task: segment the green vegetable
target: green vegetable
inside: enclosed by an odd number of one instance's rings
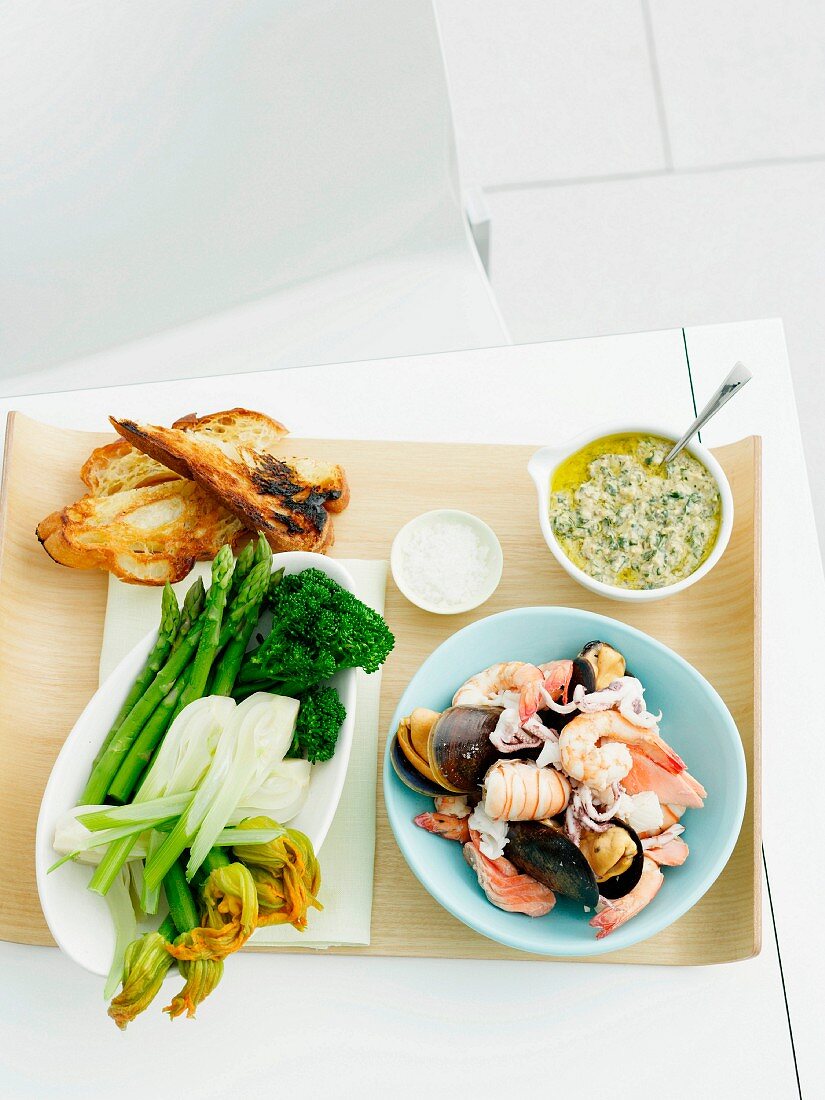
[[[293,757],[305,755],[310,762],[320,762],[328,760],[333,756],[340,728],[346,716],[346,711],[334,688],[327,686],[321,686],[310,690],[302,695],[293,742],[288,754]]]
[[[126,950],[122,991],[111,1003],[109,1014],[122,1029],[149,1005],[160,989],[164,978],[174,959],[170,950],[178,934],[187,933],[198,926],[198,910],[180,867],[177,863],[164,882],[171,912],[156,932],[149,933],[133,941]],[[223,960],[210,958],[179,962],[178,967],[185,980],[184,987],[165,1010],[174,1018],[185,1012],[192,1017],[196,1008],[216,987],[223,974]]]
[[[104,999],[110,1000],[123,979],[126,951],[136,935],[137,925],[136,918],[129,891],[130,873],[124,866],[106,899],[115,931],[115,944],[112,961],[104,989]]]
[[[94,768],[81,798],[81,804],[99,804],[107,794],[111,784],[144,726],[156,708],[167,696],[198,650],[201,634],[206,626],[214,631],[214,624],[207,621],[207,609],[174,650],[125,720],[106,751]],[[250,604],[260,601],[269,580],[269,563],[262,563],[253,568],[244,580],[230,611],[219,627],[218,648],[227,644],[235,635],[244,619]]]
[[[161,619],[158,637],[142,672],[136,680],[94,760],[95,765],[102,758],[115,735],[137,701],[152,681],[169,654],[182,623],[182,616],[171,587],[167,582],[163,591],[161,606]]]
[[[272,767],[280,763],[285,746],[290,744],[296,708],[291,700],[271,697],[263,700],[253,699],[247,700],[236,708],[233,715],[234,737],[226,729],[218,742],[208,769],[199,783],[190,802],[157,851],[145,865],[144,881],[149,891],[159,884],[173,862],[189,847],[190,853],[186,869],[187,877],[191,879],[226,826],[242,795],[255,779],[259,784]],[[255,722],[247,722],[247,716],[261,706],[268,712],[270,724],[268,735],[258,743],[255,733]]]
[[[199,576],[186,593],[181,611],[179,631],[175,639],[172,652],[178,647],[202,612],[205,600],[205,589],[202,580]]]
[[[211,695],[229,696],[231,694],[250,640],[258,622],[261,608],[260,603],[250,607],[245,621],[238,635],[228,643],[215,667],[214,674],[209,691]],[[275,572],[270,579],[268,590],[271,594],[280,582],[284,572],[282,568]]]
[[[242,582],[255,562],[256,558],[256,544],[250,541],[242,549],[235,560],[235,564],[227,600],[231,601],[237,594],[240,588]]]
[[[163,937],[166,941],[171,942],[175,938],[176,928],[171,914],[167,914],[157,931],[159,935]]]
[[[117,803],[127,803],[138,782],[151,761],[154,750],[168,730],[175,716],[182,707],[182,699],[189,681],[190,671],[186,669],[161,701],[133,743],[121,765],[107,792],[107,798]]]
[[[121,992],[112,1000],[108,1013],[122,1031],[140,1012],[146,1009],[160,989],[173,960],[167,949],[167,944],[173,929],[169,920],[163,924],[158,932],[148,933],[132,941],[126,950]]]
[[[359,667],[371,673],[380,667],[393,647],[394,638],[382,617],[318,569],[310,569],[284,578],[269,598],[273,615],[272,629],[262,643],[245,658],[234,694],[245,695],[257,690],[272,690],[282,694],[295,695],[329,678],[340,669]]]
[[[201,866],[193,877],[192,883],[198,891],[201,891],[211,872],[221,866],[229,866],[231,860],[223,848],[215,846],[210,850]],[[239,829],[226,829],[225,833],[231,832],[234,837],[231,846],[243,839],[243,832]]]
[[[231,583],[234,561],[230,547],[226,544],[218,553],[212,563],[212,580],[206,599],[206,603],[202,617],[203,625],[194,662],[177,708],[178,712],[191,702],[200,698],[204,693],[211,668],[220,646],[221,626],[227,598],[227,591]]]
[[[185,877],[183,869],[179,862],[174,862],[163,879],[164,890],[169,907],[169,913],[179,934],[186,932],[198,926],[199,922],[198,910]]]
[[[187,634],[159,671],[150,685],[132,709],[101,758],[95,766],[80,800],[80,804],[99,804],[107,794],[111,783],[139,733],[158,705],[170,691],[196,651],[202,628],[200,621]]]

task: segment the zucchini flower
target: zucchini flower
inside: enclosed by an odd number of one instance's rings
[[[150,932],[131,942],[125,951],[123,982],[122,990],[111,1002],[108,1013],[121,1030],[149,1005],[159,990],[172,961],[167,941],[160,932]]]
[[[197,1007],[215,988],[222,978],[224,965],[222,959],[196,959],[192,961],[180,961],[179,971],[186,980],[183,989],[163,1011],[169,1013],[170,1019],[174,1019],[186,1012],[187,1018],[193,1018]]]
[[[170,955],[182,962],[198,960],[220,960],[240,948],[254,931],[258,917],[258,902],[256,886],[251,874],[242,863],[236,862],[213,869],[202,889],[201,895],[204,907],[203,926],[195,927],[179,936],[167,949]],[[191,980],[196,981],[194,973]]]
[[[265,844],[238,845],[233,848],[234,855],[248,867],[255,884],[259,909],[257,921],[258,926],[290,922],[299,932],[307,928],[307,911],[310,906],[320,910],[324,907],[316,900],[321,881],[320,867],[309,839],[297,830],[287,829],[283,835]],[[274,823],[264,816],[244,820],[238,828],[257,829],[271,827]]]

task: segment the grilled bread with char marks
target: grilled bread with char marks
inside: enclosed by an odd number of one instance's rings
[[[76,503],[49,516],[37,527],[38,538],[54,561],[73,568],[104,568],[127,582],[154,585],[183,579],[197,560],[209,560],[225,542],[236,548],[255,530],[248,518],[228,509],[200,482],[192,480],[192,470],[182,453],[174,457],[176,470],[122,439],[94,450],[83,467],[80,476],[91,492]],[[345,508],[349,495],[342,469],[308,459],[280,459],[271,454],[288,430],[281,424],[260,413],[240,408],[196,418],[193,414],[176,421],[173,429],[162,429],[200,444],[231,453],[240,447],[255,452],[260,468],[270,471],[270,481],[285,502],[292,496],[300,507],[292,522],[298,529],[291,544],[277,547],[283,549],[307,548],[304,514],[316,507],[315,496],[323,497],[324,513]],[[313,549],[324,550],[331,544],[331,524],[322,517]],[[284,532],[278,542],[286,543],[290,524],[284,507]]]
[[[126,441],[163,465],[194,480],[217,499],[246,526],[265,535],[274,551],[297,550],[324,552],[333,544],[333,530],[328,513],[341,511],[349,502],[349,489],[343,469],[339,466],[303,458],[281,457],[233,439],[177,428],[169,428],[110,418],[112,424]]]
[[[81,479],[93,494],[98,496],[159,483],[181,477],[189,477],[189,473],[178,473],[133,447],[122,439],[94,450],[81,470]],[[261,413],[239,408],[200,417],[190,414],[174,422],[173,428],[189,432],[196,438],[241,443],[266,452],[272,452],[288,431],[283,425]]]
[[[250,534],[241,522],[194,482],[177,478],[163,483],[116,492],[103,496],[86,495],[77,502],[49,516],[38,526],[37,535],[48,554],[60,564],[80,569],[101,568],[131,583],[155,585],[182,580],[190,571],[196,561],[211,559],[226,542],[235,547]]]

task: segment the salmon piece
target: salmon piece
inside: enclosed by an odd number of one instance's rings
[[[631,745],[630,749],[633,765],[630,771],[621,781],[626,792],[631,795],[647,791],[653,791],[662,803],[671,803],[694,808],[700,808],[704,805],[699,790],[705,793],[703,788],[685,772],[676,774],[658,765],[645,755],[634,752]]]
[[[685,770],[683,777],[701,799],[707,798],[707,791],[698,780]]]
[[[665,843],[660,845],[652,844],[644,849],[645,855],[650,857],[660,866],[681,866],[686,860],[689,854],[689,849],[686,843],[679,837],[670,837],[665,839]]]
[[[490,859],[480,851],[478,834],[474,834],[463,848],[464,858],[476,874],[479,884],[490,902],[504,911],[524,914],[531,917],[539,917],[548,914],[555,904],[555,896],[552,891],[529,876],[520,872],[505,858]]]

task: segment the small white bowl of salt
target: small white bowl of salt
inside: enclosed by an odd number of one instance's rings
[[[392,544],[390,560],[392,574],[397,586],[408,600],[423,610],[436,614],[457,614],[474,609],[489,599],[499,584],[503,567],[503,556],[500,544],[493,530],[478,517],[460,510],[440,509],[421,514],[406,524],[397,534]]]

